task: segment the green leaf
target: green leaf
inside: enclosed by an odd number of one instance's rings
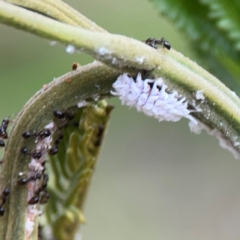
[[[199,0],[204,4],[209,7],[209,17],[215,20],[219,29],[222,29],[225,33],[226,31],[226,36],[234,43],[232,47],[240,53],[240,18],[239,12],[240,8],[240,3],[238,0],[234,0],[230,2],[225,0],[211,0],[213,1]]]
[[[235,24],[238,22],[239,15],[234,13],[240,11],[240,7],[237,3],[231,7],[226,8],[227,13],[223,14],[224,5],[230,5],[229,2],[221,5],[222,9],[215,3],[220,1],[217,0],[208,2],[204,0],[198,1],[190,1],[184,0],[180,1],[176,0],[151,0],[164,16],[174,22],[175,26],[185,33],[188,39],[191,48],[198,56],[201,60],[203,65],[222,80],[226,84],[236,92],[240,94],[240,74],[239,67],[240,63],[239,42],[236,40],[240,37],[239,30],[239,25]],[[229,27],[231,28],[227,31],[225,30]],[[233,17],[227,17],[233,14]],[[224,14],[225,18],[221,18]]]

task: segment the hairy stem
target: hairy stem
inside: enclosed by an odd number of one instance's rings
[[[194,114],[199,119],[206,124],[212,129],[219,129],[226,138],[234,145],[234,139],[239,139],[239,123],[240,115],[239,111],[240,99],[236,96],[217,79],[206,71],[190,60],[172,49],[168,52],[165,48],[157,51],[143,43],[130,38],[118,35],[90,31],[81,29],[58,22],[8,4],[0,2],[0,21],[7,24],[27,31],[42,37],[59,41],[66,44],[72,44],[82,51],[88,53],[99,60],[118,69],[123,69],[126,71],[130,69],[149,70],[153,70],[154,77],[164,76],[168,85],[172,90],[176,89],[184,95],[191,103],[194,100],[193,95],[197,90],[203,91],[206,98],[205,104],[199,103],[198,104],[202,111]],[[239,150],[239,146],[234,146],[235,149]]]
[[[5,213],[4,217],[0,218],[0,239],[10,240],[11,239],[25,239],[25,224],[26,212],[23,210],[26,209],[26,203],[27,189],[24,187],[19,187],[17,184],[18,176],[19,172],[27,172],[28,168],[29,159],[23,156],[20,152],[20,148],[26,145],[26,141],[20,136],[27,130],[34,131],[32,130],[41,129],[52,120],[52,112],[57,109],[68,109],[69,107],[77,105],[77,103],[88,99],[93,101],[97,94],[100,98],[108,96],[113,82],[120,73],[100,63],[93,63],[71,72],[61,77],[56,79],[38,92],[33,96],[18,115],[16,119],[6,146],[1,175],[1,192],[5,187],[9,187],[11,191],[9,198],[4,207],[5,209]]]
[[[106,31],[96,24],[74,9],[72,8],[67,4],[62,1],[56,0],[41,0],[43,1],[35,0],[7,0],[7,2],[12,3],[19,6],[30,9],[37,12],[55,19],[62,22],[72,25],[81,27],[93,31],[106,32]]]
[[[91,55],[95,58],[105,63],[117,67],[115,68],[131,67],[140,69],[151,70],[157,66],[157,58],[162,57],[156,51],[145,44],[136,40],[119,35],[110,34],[106,33],[94,32],[72,26],[62,23],[53,20],[18,7],[6,3],[0,2],[0,22],[29,32],[41,37],[52,40],[55,40],[65,44],[72,44],[78,49]]]

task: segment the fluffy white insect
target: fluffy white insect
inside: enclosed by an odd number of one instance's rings
[[[145,113],[146,115],[151,116],[161,121],[171,121],[175,122],[180,120],[183,117],[189,119],[192,123],[197,124],[197,120],[189,114],[194,110],[189,110],[187,101],[183,96],[181,99],[179,95],[176,90],[171,93],[166,93],[167,86],[162,78],[154,79],[147,79],[143,80],[140,73],[137,76],[136,81],[125,73],[119,76],[117,80],[114,82],[113,87],[114,91],[111,91],[111,94],[119,97],[123,105],[126,105],[132,107],[136,107],[137,110]]]

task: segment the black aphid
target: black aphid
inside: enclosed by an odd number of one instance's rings
[[[53,115],[57,118],[61,119],[65,118],[65,113],[61,111],[57,110],[55,110],[54,112],[53,110]]]
[[[58,149],[57,146],[53,146],[49,151],[49,153],[48,151],[49,155],[54,155],[58,153]]]

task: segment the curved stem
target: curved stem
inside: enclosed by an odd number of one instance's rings
[[[58,41],[65,44],[71,44],[81,51],[88,53],[97,59],[105,63],[116,67],[117,68],[126,68],[131,67],[140,69],[151,70],[157,66],[157,58],[162,57],[154,49],[139,41],[119,35],[104,33],[90,31],[61,23],[18,7],[0,1],[0,22],[26,31],[47,39]]]
[[[56,8],[60,11],[68,16],[80,26],[86,29],[93,31],[103,32],[107,32],[106,30],[97,25],[97,24],[86,17],[79,12],[74,9],[67,4],[62,1],[58,0],[42,0],[47,3],[48,3]]]
[[[59,11],[59,9],[58,9],[53,6],[49,5],[49,4],[42,1],[29,0],[27,1],[12,0],[8,0],[8,2],[25,8],[36,11],[38,14],[38,12],[41,13],[46,16],[56,19],[60,21],[68,24],[77,26],[77,24],[68,16]]]
[[[43,1],[35,0],[7,0],[7,2],[12,3],[19,6],[24,7],[43,14],[44,15],[48,16],[62,22],[75,26],[79,26],[86,29],[93,31],[106,32],[106,31],[96,24],[74,9],[72,8],[67,4],[62,1],[56,0],[41,0]]]
[[[239,98],[232,93],[228,88],[217,79],[206,71],[190,60],[172,49],[168,51],[164,49],[157,51],[143,43],[123,36],[105,33],[94,32],[78,28],[64,24],[30,12],[8,4],[0,2],[0,21],[15,27],[26,30],[39,36],[60,41],[62,43],[75,45],[80,50],[90,54],[95,58],[118,69],[123,69],[126,71],[133,68],[143,70],[154,70],[155,77],[164,76],[171,90],[175,89],[181,92],[191,103],[195,100],[192,94],[198,90],[203,91],[207,101],[198,104],[203,112],[193,114],[203,122],[208,124],[211,129],[218,128],[226,138],[230,139],[232,145],[236,145],[234,139],[238,139],[239,133],[239,124],[240,114],[239,110],[240,102]],[[234,146],[235,149],[239,150],[239,146]]]
[[[17,184],[18,176],[19,172],[27,172],[29,160],[20,153],[20,148],[26,145],[26,141],[20,136],[27,130],[32,130],[41,129],[53,119],[52,112],[57,109],[61,109],[63,110],[75,105],[83,100],[88,99],[93,101],[97,93],[100,98],[105,97],[110,95],[109,91],[110,91],[112,84],[119,74],[119,72],[99,63],[94,63],[85,66],[75,71],[68,73],[63,76],[56,79],[38,92],[31,98],[18,115],[9,137],[5,151],[1,175],[1,192],[6,186],[10,188],[11,192],[9,199],[4,206],[6,212],[4,217],[0,218],[0,239],[25,239],[25,224],[26,212],[23,210],[26,209],[26,199],[27,189],[24,187],[19,187]],[[32,143],[27,143],[30,149]]]

